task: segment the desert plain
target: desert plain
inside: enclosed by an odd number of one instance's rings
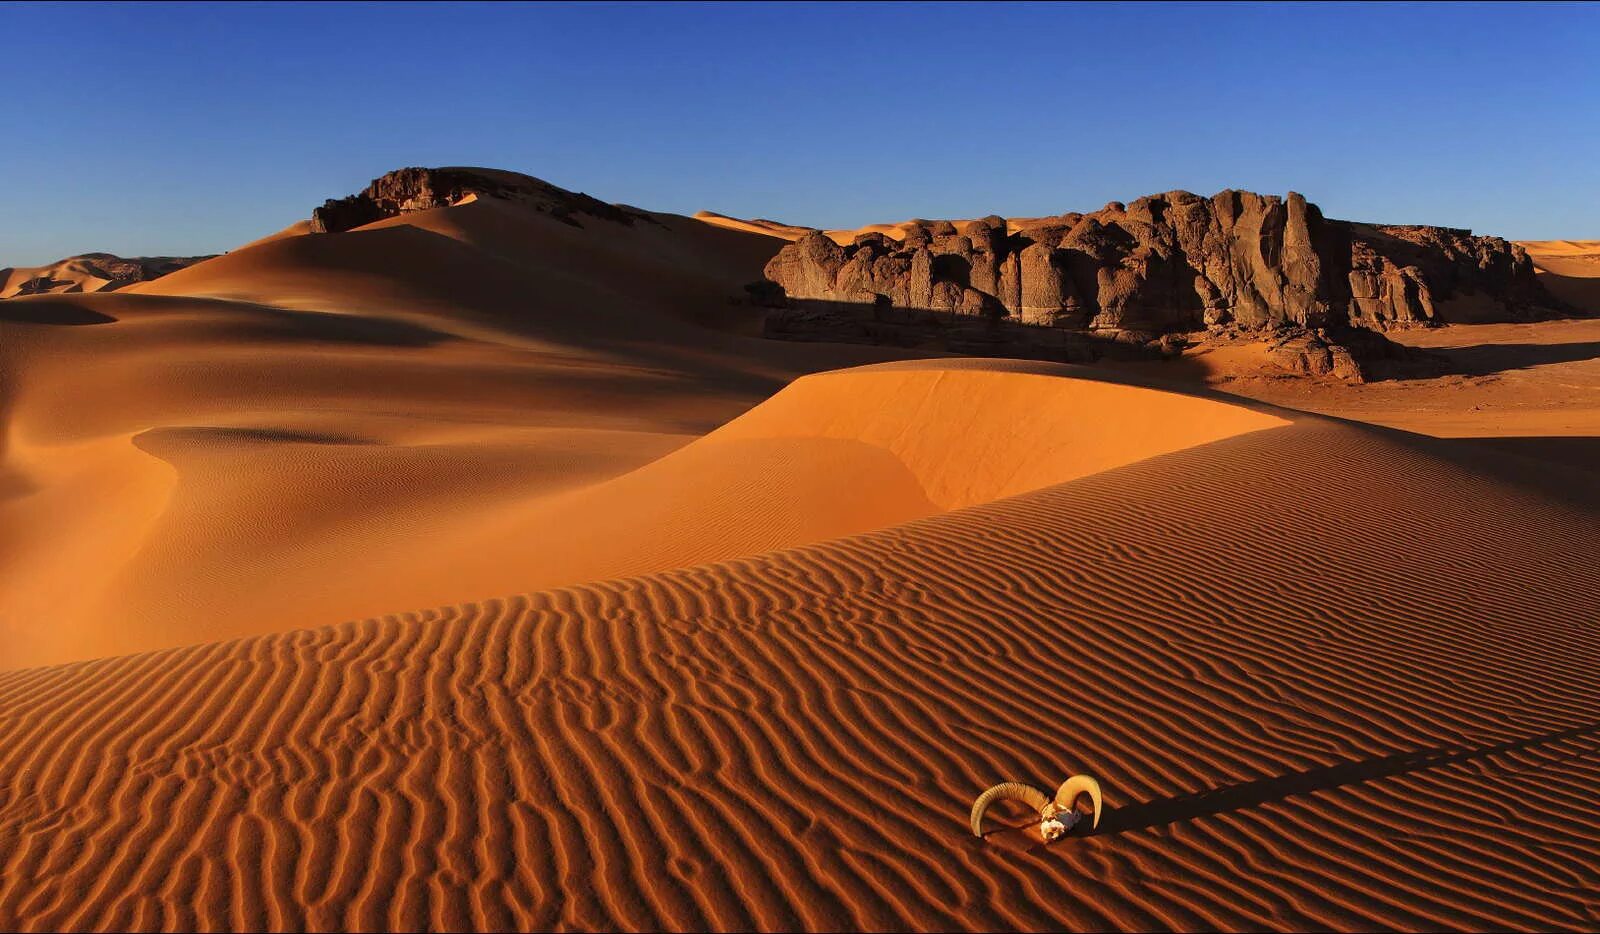
[[[1596,929],[1600,906],[1600,241],[1493,242],[1463,232],[1326,222],[1300,197],[1172,193],[1084,215],[880,224],[849,231],[610,205],[512,172],[461,169],[394,172],[286,230],[198,262],[86,255],[0,275],[0,930],[995,929]],[[996,807],[982,838],[967,827],[973,797],[1005,779],[1051,787],[1074,772],[1096,776],[1106,796],[1100,820],[1047,845],[1022,807]]]

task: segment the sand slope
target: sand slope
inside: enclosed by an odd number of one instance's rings
[[[1528,252],[1536,267],[1539,279],[1552,294],[1582,311],[1591,314],[1600,314],[1600,240],[1556,240],[1552,241],[1518,241]]]
[[[1174,450],[1014,496],[854,536],[709,565],[242,641],[0,675],[0,927],[644,928],[1337,927],[1592,928],[1599,921],[1600,641],[1593,627],[1600,572],[1595,496],[1552,467],[1310,417]],[[1002,777],[1051,783],[1079,769],[1102,777],[1110,810],[1098,834],[1046,848],[1016,830],[973,839],[964,827],[971,795]],[[1046,378],[988,370],[991,381]]]
[[[585,578],[530,578],[547,529],[496,525],[540,498],[626,474],[738,415],[800,373],[896,356],[893,350],[799,347],[745,337],[760,314],[728,302],[768,257],[767,240],[665,215],[630,227],[589,219],[582,228],[492,202],[476,202],[328,237],[287,234],[114,294],[15,298],[0,308],[0,446],[0,670],[313,625]]]

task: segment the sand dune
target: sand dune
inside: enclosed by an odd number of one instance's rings
[[[760,218],[745,220],[709,211],[701,210],[693,215],[694,219],[721,228],[774,237],[790,241],[796,240],[811,228],[784,224],[780,222]]]
[[[1226,394],[1179,382],[1184,363],[1106,370],[757,339],[761,313],[734,300],[771,255],[782,225],[652,213],[629,225],[475,198],[330,235],[297,225],[207,262],[111,294],[31,296],[0,304],[0,929],[388,929],[1593,928],[1600,923],[1600,664],[1600,493],[1587,443],[1600,433],[1595,321],[1453,328],[1406,337],[1457,359],[1456,377],[1355,388],[1241,379]],[[1001,778],[1049,785],[1078,770],[1100,777],[1109,807],[1099,830],[1044,847],[1012,811],[981,841],[965,829],[972,795]],[[1546,251],[1578,264],[1582,243]]]
[[[1600,574],[1592,511],[1550,472],[1409,437],[1310,418],[1229,437],[881,531],[709,565],[300,632],[0,676],[0,909],[4,927],[687,928],[1300,927],[1592,928],[1600,836],[1593,747],[1600,734],[1600,644],[1590,626]],[[1003,776],[1050,782],[1075,769],[1101,776],[1111,808],[1098,833],[1046,849],[1018,830],[970,838],[964,812],[974,791]]]
[[[1543,241],[1516,241],[1534,257],[1541,259],[1564,256],[1587,256],[1600,253],[1600,240],[1547,240]]]
[[[47,294],[67,294],[116,290],[135,282],[151,279],[200,261],[206,257],[139,257],[125,258],[105,253],[91,253],[70,257],[45,266],[0,268],[0,298],[11,298],[20,295]]]
[[[813,228],[787,224],[765,219],[744,220],[708,211],[702,211],[695,213],[694,218],[710,225],[727,229],[767,235],[790,241],[798,239]],[[826,229],[822,232],[841,245],[851,243],[856,237],[866,233],[880,233],[894,240],[904,240],[906,226],[909,222],[898,223],[874,223],[855,228]]]
[[[1551,241],[1520,241],[1534,262],[1539,274],[1539,279],[1552,294],[1587,313],[1600,315],[1600,240],[1555,240]]]
[[[769,255],[759,239],[668,216],[632,228],[596,221],[582,228],[487,200],[415,215],[342,235],[280,237],[113,294],[13,299],[0,310],[0,368],[7,376],[4,487],[20,493],[0,500],[0,668],[51,663],[264,632],[341,620],[618,573],[602,561],[561,573],[541,571],[541,555],[561,548],[543,526],[506,525],[507,516],[536,520],[542,499],[630,472],[733,418],[803,372],[894,357],[895,351],[843,347],[821,350],[746,338],[751,309],[728,304]]]

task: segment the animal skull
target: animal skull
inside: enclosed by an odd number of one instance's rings
[[[1021,801],[1037,811],[1040,817],[1039,831],[1045,843],[1053,842],[1071,831],[1080,821],[1082,816],[1075,809],[1076,799],[1083,794],[1089,795],[1092,805],[1092,826],[1097,828],[1102,809],[1102,795],[1098,781],[1088,775],[1076,775],[1066,780],[1059,788],[1053,800],[1038,789],[1024,783],[1006,782],[991,787],[980,794],[973,806],[971,816],[971,828],[975,836],[982,837],[982,821],[990,805],[997,800],[1005,799]]]

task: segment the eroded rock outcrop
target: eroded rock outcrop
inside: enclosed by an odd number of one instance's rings
[[[1470,230],[1438,227],[1345,223],[1351,246],[1348,279],[1350,297],[1349,313],[1351,322],[1377,328],[1424,323],[1474,323],[1533,320],[1543,316],[1546,310],[1558,304],[1536,280],[1534,265],[1524,248],[1497,237],[1473,236]]]
[[[342,232],[389,217],[455,204],[470,195],[517,202],[577,225],[576,214],[629,225],[640,219],[650,219],[644,212],[602,202],[583,193],[570,192],[530,176],[499,170],[454,167],[442,168],[409,167],[386,173],[356,195],[327,202],[311,214],[310,229],[313,233]]]
[[[1005,318],[1023,324],[1156,335],[1228,326],[1254,331],[1289,329],[1338,331],[1352,325],[1378,328],[1453,321],[1526,320],[1544,315],[1560,304],[1542,291],[1525,251],[1503,240],[1448,228],[1383,226],[1329,220],[1301,195],[1273,196],[1230,190],[1205,198],[1179,190],[1097,210],[1011,224],[996,216],[965,223],[914,221],[904,225],[902,241],[871,232],[843,247],[815,230],[782,249],[767,266],[766,275],[794,298]]]

